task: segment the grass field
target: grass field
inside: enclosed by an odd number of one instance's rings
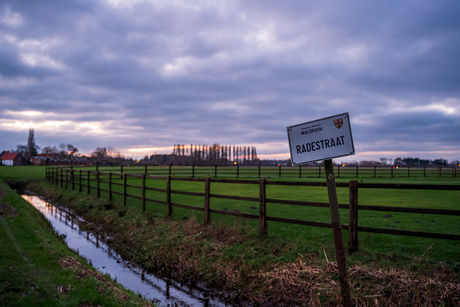
[[[361,251],[402,256],[407,258],[421,256],[438,261],[446,261],[452,263],[460,263],[460,243],[456,241],[420,238],[392,235],[365,233],[360,233],[359,239]],[[372,205],[460,210],[460,191],[364,189],[360,189],[358,204],[363,205]],[[359,211],[359,226],[456,234],[460,234],[460,217],[405,213],[366,211]],[[332,245],[332,231],[328,229],[275,222],[268,222],[268,231],[270,236],[278,236],[308,242],[307,250],[320,250],[325,245]],[[267,216],[272,216],[330,223],[330,213],[328,208],[303,207],[277,204],[267,204]],[[270,184],[267,188],[267,198],[328,202],[326,187],[274,186]],[[258,184],[244,184],[212,183],[211,193],[216,194],[256,197],[260,196]],[[364,178],[359,181],[371,182],[460,184],[460,177],[418,177]],[[211,198],[211,208],[253,214],[258,214],[258,202],[253,202]],[[0,178],[29,179],[43,179],[45,175],[45,167],[0,167]],[[246,227],[248,231],[257,236],[258,220],[250,220],[242,218],[212,214],[211,219],[212,223],[220,223],[232,227]],[[172,180],[172,190],[195,192],[204,192],[204,182],[182,181]],[[204,197],[172,194],[171,202],[200,207],[204,207]],[[177,207],[173,209],[175,220],[195,218],[199,223],[203,222],[203,213]],[[159,216],[166,216],[166,209],[164,205],[147,202],[147,212]],[[146,187],[166,189],[166,182],[162,179],[147,179]],[[162,201],[166,201],[166,193],[146,190],[146,198]],[[337,188],[339,203],[347,204],[349,195],[347,188]],[[112,190],[121,193],[122,178],[113,175],[113,183]],[[139,199],[128,198],[128,205],[142,211],[142,203]],[[240,174],[255,175],[256,167],[240,168]],[[177,169],[171,174],[177,177],[191,170],[191,166]],[[128,178],[128,185],[142,186],[141,178]],[[340,209],[342,224],[348,224],[348,210]],[[137,188],[128,187],[127,194],[140,196],[141,191]],[[281,180],[309,181],[324,181],[320,178],[302,179],[286,178]],[[136,168],[125,168],[125,171],[133,170],[140,174],[146,170],[143,166]],[[199,171],[213,174],[214,167],[204,167]],[[123,203],[122,196],[114,194],[114,201]],[[96,183],[91,181],[91,194],[95,195]],[[337,182],[347,182],[351,179],[337,178]],[[108,184],[101,183],[100,188],[108,190]],[[101,197],[108,198],[108,192],[101,192]],[[344,230],[344,240],[347,245],[348,235]],[[84,176],[81,184],[86,185],[86,177]],[[87,187],[82,187],[83,193],[87,193]],[[107,175],[100,179],[108,182]],[[107,168],[116,171],[120,168]],[[168,171],[168,167],[164,167],[163,171]],[[280,180],[279,177],[268,180]],[[101,166],[98,170],[105,171]],[[248,177],[251,181],[256,178]],[[69,183],[68,189],[72,189]],[[194,170],[198,172],[198,167]]]
[[[142,211],[141,199],[128,198],[127,209],[123,209],[123,197],[114,193],[114,205],[102,199],[108,199],[108,192],[101,191],[101,200],[95,200],[97,182],[91,181],[90,196],[86,195],[88,189],[82,186],[82,193],[78,193],[79,186],[75,184],[75,191],[71,191],[72,184],[64,185],[44,184],[45,169],[39,168],[32,170],[24,168],[0,168],[0,178],[41,178],[38,190],[57,190],[58,200],[74,202],[74,210],[81,210],[97,216],[100,221],[108,221],[106,227],[117,227],[114,234],[126,233],[126,237],[115,245],[143,264],[153,265],[155,259],[162,259],[177,264],[187,265],[183,258],[190,257],[188,265],[197,266],[203,278],[217,279],[222,275],[224,281],[239,275],[246,281],[261,269],[289,267],[289,272],[298,273],[299,257],[307,257],[319,265],[318,270],[325,273],[324,283],[337,277],[321,266],[334,258],[334,247],[331,229],[272,222],[268,222],[268,236],[264,239],[258,239],[258,220],[211,214],[213,228],[205,228],[191,222],[203,223],[203,212],[174,207],[174,220],[170,224],[162,222],[166,212],[166,205],[147,202],[146,212],[142,217],[131,214]],[[457,241],[366,233],[360,233],[360,250],[346,258],[350,269],[354,301],[388,303],[387,297],[401,294],[405,298],[394,301],[406,305],[429,300],[433,297],[431,280],[440,280],[442,271],[449,275],[444,281],[455,287],[459,286],[456,273],[460,268],[460,247]],[[374,205],[438,208],[459,210],[459,191],[359,189],[359,204]],[[424,231],[438,231],[459,234],[459,220],[438,220],[439,217],[398,213],[370,212],[360,214],[359,224],[404,229],[420,229]],[[327,193],[325,187],[303,187],[267,185],[267,198],[304,200],[327,202]],[[269,204],[267,206],[268,215],[326,222],[330,221],[330,209]],[[258,184],[224,183],[213,182],[211,186],[211,193],[250,197],[258,197],[259,189]],[[211,197],[211,208],[257,214],[258,202],[230,200]],[[426,182],[444,184],[459,184],[458,178],[358,178],[363,181],[380,180],[387,182],[410,181],[414,183]],[[171,180],[172,190],[203,193],[204,182]],[[172,203],[203,207],[205,197],[172,193]],[[239,232],[245,234],[246,239],[233,241],[232,245],[224,247],[221,241],[207,241],[217,228],[216,234],[221,239]],[[410,282],[426,280],[423,285],[418,285],[406,293],[397,289],[406,283],[401,277],[411,271]],[[146,188],[166,189],[166,179],[147,179]],[[147,190],[145,197],[165,202],[167,196],[163,192]],[[338,188],[339,203],[348,203],[348,188]],[[112,190],[122,192],[120,176],[112,175]],[[455,290],[448,290],[450,299],[435,302],[458,302],[458,297]],[[142,179],[128,177],[128,184],[132,186],[142,186]],[[141,189],[128,186],[128,193],[140,197]],[[271,288],[262,294],[277,293],[282,296],[286,291],[280,285],[278,293]],[[348,210],[340,210],[342,222],[347,225]],[[325,295],[319,297],[320,301],[332,303],[335,299]],[[370,268],[375,268],[375,272],[356,275],[352,272],[369,272]],[[108,189],[107,183],[100,182],[100,189]],[[299,275],[300,279],[295,279],[294,284],[306,280]],[[222,270],[213,269],[212,265],[221,265]],[[321,178],[302,179],[316,182]],[[100,180],[107,181],[109,177],[104,175]],[[348,232],[344,231],[345,246]],[[86,175],[81,181],[86,186]],[[183,232],[182,227],[193,227]],[[295,180],[272,178],[268,180]],[[350,179],[339,178],[340,183]],[[297,298],[302,302],[302,294]],[[247,180],[256,180],[253,176]],[[383,281],[380,276],[387,276]],[[305,292],[303,287],[299,293]],[[7,173],[14,172],[14,176]]]
[[[403,258],[423,257],[436,261],[445,261],[457,266],[460,261],[460,243],[456,241],[410,237],[405,236],[367,233],[360,233],[360,250],[365,253],[384,254]],[[460,210],[460,191],[365,189],[360,189],[358,204],[363,205],[374,205],[394,207],[425,208]],[[460,217],[409,213],[366,211],[359,211],[359,226],[453,234],[460,234]],[[284,237],[290,240],[306,242],[305,250],[316,251],[332,244],[332,231],[328,229],[275,222],[268,222],[269,236]],[[267,208],[267,216],[279,217],[329,223],[331,218],[329,208],[303,207],[268,203]],[[289,200],[328,202],[326,187],[308,187],[267,185],[267,198]],[[259,198],[259,186],[255,184],[227,183],[211,183],[211,194],[217,194]],[[258,202],[211,198],[211,208],[215,209],[252,214],[258,214]],[[365,182],[460,184],[460,177],[409,177],[403,178],[396,177],[379,179],[371,178],[358,179]],[[228,227],[245,228],[256,237],[258,230],[258,219],[253,220],[211,213],[211,223],[224,224]],[[166,189],[166,179],[146,179],[146,198],[166,202],[166,193],[148,190],[148,188]],[[172,191],[204,192],[204,182],[171,180]],[[175,203],[204,208],[204,197],[177,194],[173,193],[170,200]],[[174,219],[195,219],[199,224],[203,222],[203,212],[174,207]],[[166,216],[166,206],[147,201],[146,212],[159,216]],[[348,188],[337,188],[339,203],[347,204],[349,196]],[[118,176],[112,176],[112,190],[121,193],[123,180]],[[141,200],[128,197],[128,205],[142,211]],[[128,177],[128,185],[141,187],[143,179]],[[340,209],[342,224],[348,225],[348,210]],[[138,188],[128,187],[126,194],[140,196],[142,191]],[[92,180],[90,195],[96,195],[96,182]],[[123,203],[122,195],[114,195],[114,201]],[[311,179],[295,179],[302,182],[306,180],[321,181],[325,179],[313,178]],[[108,184],[101,182],[100,188],[108,191]],[[101,197],[108,198],[108,192],[101,191]],[[337,182],[348,182],[350,179],[338,178]],[[145,169],[139,166],[137,174],[142,174]],[[347,245],[348,235],[344,230],[344,240]],[[86,186],[86,176],[82,176],[82,184]],[[101,176],[101,181],[108,181],[108,176]],[[203,168],[212,174],[213,167]],[[87,193],[87,186],[82,187],[83,193]],[[177,173],[173,178],[182,178]],[[281,180],[294,180],[291,178],[285,178]],[[268,180],[280,180],[278,177]],[[249,170],[256,171],[257,167]],[[249,176],[249,180],[256,179]],[[80,188],[76,184],[75,189]],[[70,184],[66,187],[71,188]]]

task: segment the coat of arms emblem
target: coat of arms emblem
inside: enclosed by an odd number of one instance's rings
[[[334,126],[339,129],[343,126],[343,119],[341,118],[337,118],[339,119],[335,119],[334,122]]]

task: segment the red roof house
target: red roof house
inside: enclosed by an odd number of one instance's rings
[[[0,157],[1,163],[3,165],[13,166],[14,165],[23,165],[21,156],[19,154],[15,153],[11,153],[8,151],[4,151]]]

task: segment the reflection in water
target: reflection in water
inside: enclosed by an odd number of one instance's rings
[[[58,234],[65,236],[65,241],[70,248],[76,251],[97,269],[101,273],[110,275],[113,279],[134,292],[163,306],[224,306],[226,305],[195,289],[185,288],[173,281],[160,279],[151,274],[144,273],[141,269],[135,267],[125,262],[106,245],[103,239],[92,233],[80,230],[78,225],[81,220],[65,210],[48,203],[36,196],[23,195],[22,197],[42,213],[50,222]]]

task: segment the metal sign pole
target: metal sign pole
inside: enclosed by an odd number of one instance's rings
[[[334,176],[332,159],[324,160],[329,201],[330,205],[331,219],[333,231],[336,255],[340,284],[343,302],[343,306],[351,306],[351,300],[348,279],[343,240],[339,211],[336,188],[335,180]]]

